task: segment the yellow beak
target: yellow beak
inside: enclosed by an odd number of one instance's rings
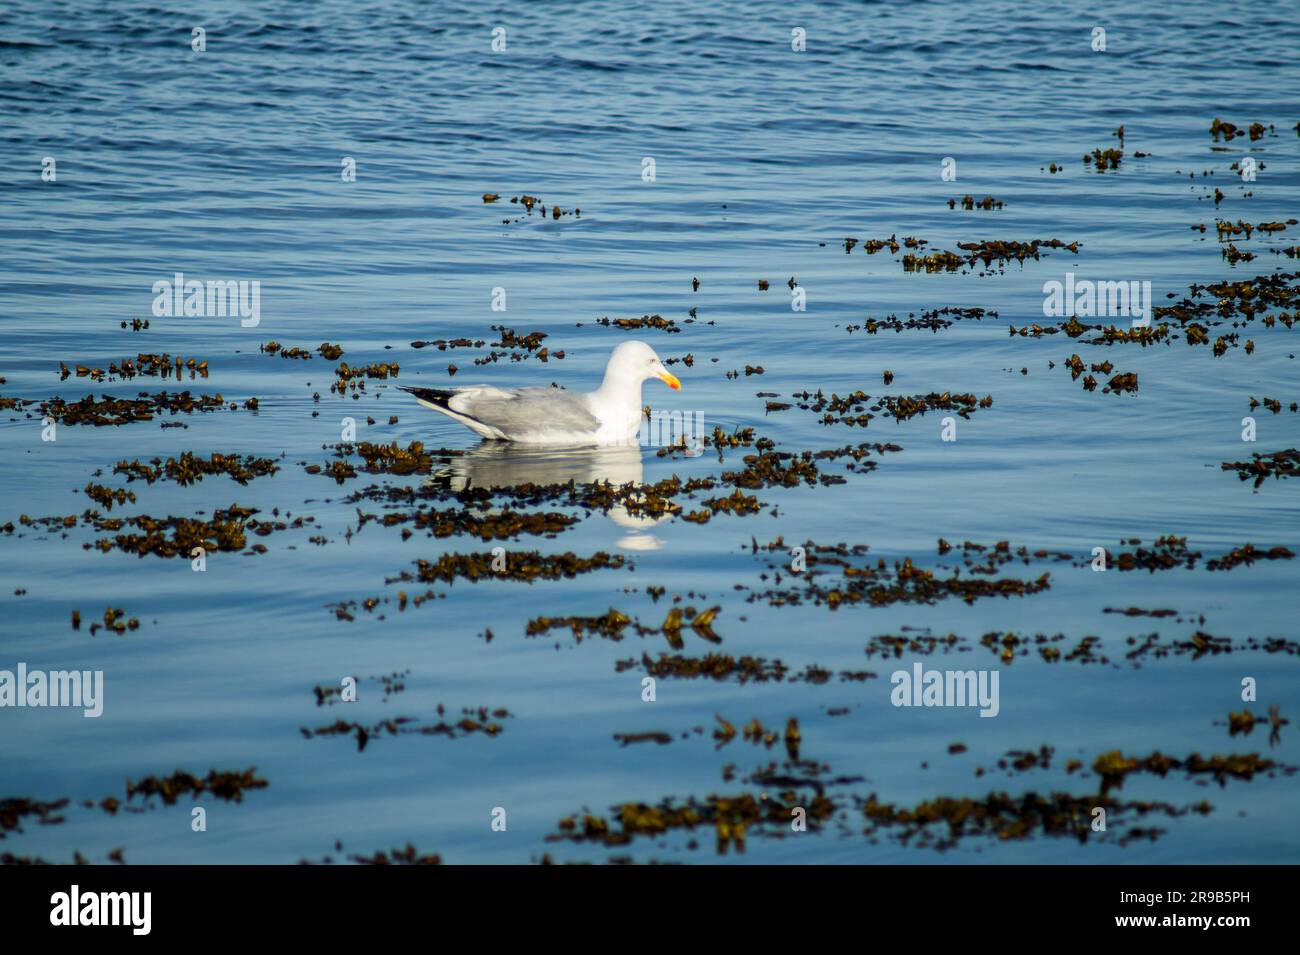
[[[678,390],[682,387],[679,379],[667,371],[665,371],[656,375],[673,390]]]

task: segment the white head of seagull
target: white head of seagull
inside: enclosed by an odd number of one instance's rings
[[[453,418],[485,438],[543,445],[593,445],[624,444],[635,441],[642,417],[641,388],[643,381],[656,377],[678,391],[681,382],[667,370],[652,348],[642,342],[632,341],[617,346],[609,359],[600,389],[585,394],[557,388],[530,388],[504,389],[483,385],[448,389],[408,388],[424,406]]]
[[[680,381],[666,369],[659,357],[651,347],[640,341],[628,341],[617,346],[608,361],[602,385],[594,394],[603,396],[611,401],[630,400],[640,409],[641,401],[641,386],[644,381],[653,378],[658,378],[666,383],[672,390],[680,390]]]

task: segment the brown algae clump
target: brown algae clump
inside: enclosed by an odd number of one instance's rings
[[[544,555],[536,551],[525,552],[515,551],[504,554],[499,560],[494,554],[444,554],[435,561],[417,560],[417,578],[422,582],[441,582],[452,583],[459,578],[475,581],[495,578],[531,582],[538,579],[554,580],[604,569],[615,569],[623,567],[627,560],[621,555],[613,555],[600,551],[589,557],[582,557],[572,552],[555,555]],[[409,575],[403,575],[402,579],[408,579]]]
[[[114,468],[114,473],[127,475],[128,481],[143,480],[150,484],[163,479],[175,482],[184,486],[199,482],[206,476],[224,474],[243,486],[256,478],[274,474],[278,469],[278,464],[272,458],[258,458],[251,455],[241,457],[237,454],[227,455],[214,452],[207,458],[198,457],[192,451],[185,451],[178,458],[170,457],[165,461],[155,457],[149,464],[143,464],[137,459],[129,462],[124,460],[118,462]]]
[[[473,536],[485,541],[511,539],[522,535],[555,536],[578,522],[579,518],[559,512],[525,512],[506,509],[478,515],[467,508],[449,510],[419,509],[411,513],[398,512],[376,515],[358,512],[358,530],[367,523],[376,522],[386,527],[396,526],[410,522],[415,528],[425,530],[433,537],[440,538],[462,535]],[[403,537],[411,532],[403,530]]]
[[[303,727],[299,729],[304,738],[339,736],[354,736],[359,752],[363,751],[371,740],[388,736],[392,737],[411,734],[430,736],[440,735],[455,739],[479,733],[493,739],[505,729],[498,720],[509,718],[511,714],[503,708],[489,709],[485,707],[463,709],[461,719],[455,722],[448,722],[444,719],[445,709],[440,703],[436,710],[440,719],[435,723],[422,723],[415,717],[397,717],[382,720],[370,726],[354,721],[338,720],[331,724],[313,729]]]
[[[368,856],[356,854],[349,857],[354,862],[360,865],[380,866],[385,865],[440,865],[442,860],[440,854],[421,854],[414,845],[408,842],[404,848],[399,849],[395,848],[387,853],[380,851]],[[485,195],[484,202],[489,201]]]
[[[152,395],[144,393],[133,399],[121,399],[106,395],[97,397],[91,394],[71,404],[59,396],[41,404],[40,412],[62,424],[91,425],[98,427],[123,425],[135,422],[152,420],[157,415],[168,414],[172,415],[216,411],[226,406],[222,394],[193,396],[188,391],[177,393],[162,392]]]
[[[1109,148],[1105,150],[1094,149],[1092,153],[1083,155],[1083,162],[1092,166],[1098,174],[1104,172],[1108,169],[1117,170],[1121,164],[1124,154],[1122,149]]]
[[[50,825],[62,823],[65,819],[61,812],[68,804],[69,800],[65,798],[49,802],[24,798],[2,798],[0,802],[0,839],[4,838],[7,832],[22,832],[21,824],[24,818],[31,817],[40,825]]]
[[[168,777],[149,776],[136,783],[127,780],[126,789],[128,801],[138,795],[145,801],[156,795],[167,805],[173,805],[181,795],[190,794],[196,799],[205,794],[225,801],[242,802],[245,791],[265,788],[269,785],[267,780],[257,777],[255,767],[241,772],[211,770],[204,779],[180,770]]]
[[[971,211],[978,209],[987,211],[1004,208],[1004,202],[987,195],[978,201],[972,195],[966,195],[958,199],[948,199],[948,207],[953,210],[959,206],[964,210]]]
[[[148,554],[169,558],[174,557],[192,558],[197,547],[207,551],[240,551],[246,546],[248,533],[264,536],[290,527],[301,528],[314,519],[299,517],[291,521],[260,521],[252,517],[257,510],[233,504],[227,509],[217,509],[210,520],[176,517],[158,518],[142,515],[125,518],[103,518],[92,513],[88,519],[97,532],[118,532],[113,537],[98,539],[92,546],[104,552],[117,549],[143,557]],[[260,553],[267,548],[255,544],[252,550]],[[139,532],[126,532],[127,527],[136,528]]]
[[[1251,461],[1224,462],[1220,465],[1223,471],[1236,471],[1242,481],[1253,479],[1255,488],[1259,487],[1269,478],[1281,479],[1300,475],[1300,450],[1293,448],[1270,453],[1253,453]]]
[[[775,834],[789,828],[793,809],[803,808],[809,831],[818,831],[834,814],[834,803],[821,794],[788,791],[781,793],[742,793],[732,796],[711,795],[701,802],[691,798],[682,806],[669,799],[657,805],[626,803],[612,807],[612,816],[608,818],[586,813],[581,818],[570,816],[559,820],[557,833],[547,837],[548,841],[594,842],[608,847],[629,845],[636,837],[657,839],[674,830],[691,832],[703,826],[715,831],[717,852],[724,855],[733,846],[739,854],[745,851],[747,834],[752,831]]]
[[[1102,754],[1093,762],[1092,769],[1101,779],[1101,792],[1103,796],[1111,790],[1122,787],[1125,777],[1134,773],[1148,773],[1163,777],[1173,770],[1183,771],[1190,777],[1201,775],[1211,775],[1222,788],[1230,777],[1249,781],[1258,773],[1266,773],[1278,769],[1290,774],[1295,768],[1283,766],[1254,754],[1203,757],[1195,752],[1184,759],[1167,756],[1157,751],[1144,758],[1126,757],[1119,749]]]

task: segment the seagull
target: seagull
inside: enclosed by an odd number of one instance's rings
[[[504,389],[483,385],[447,389],[425,388],[401,388],[414,395],[421,405],[454,419],[486,439],[537,445],[596,445],[625,444],[635,441],[643,415],[640,385],[649,378],[659,378],[675,391],[681,388],[680,380],[666,369],[654,350],[643,342],[631,341],[618,345],[610,356],[601,387],[590,393],[578,393],[551,387]]]

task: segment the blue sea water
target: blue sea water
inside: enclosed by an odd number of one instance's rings
[[[1182,342],[1088,346],[1063,335],[1009,336],[1042,316],[1046,280],[1150,280],[1157,305],[1209,283],[1295,269],[1296,226],[1235,241],[1254,261],[1225,262],[1214,221],[1284,222],[1298,213],[1300,25],[1284,5],[1112,3],[241,4],[15,3],[0,9],[0,397],[37,401],[180,390],[219,395],[238,408],[101,428],[64,424],[45,442],[39,405],[0,410],[0,565],[0,667],[104,670],[106,711],[0,708],[0,798],[70,799],[62,823],[0,832],[0,852],[62,861],[124,849],[127,862],[297,862],[414,845],[451,863],[604,860],[788,863],[1297,862],[1295,725],[1230,738],[1228,712],[1300,714],[1295,653],[1249,652],[1245,640],[1296,639],[1297,564],[1093,573],[1092,549],[1174,534],[1210,558],[1240,546],[1300,546],[1296,479],[1243,482],[1219,464],[1300,445],[1295,331],[1254,322],[1222,356]],[[435,538],[357,519],[384,507],[347,498],[369,484],[421,487],[423,476],[361,475],[340,485],[306,466],[330,464],[346,416],[364,441],[471,450],[474,436],[417,405],[395,386],[597,384],[612,346],[633,336],[674,360],[682,392],[647,383],[647,404],[704,415],[708,428],[750,428],[790,453],[880,440],[902,446],[841,484],[757,489],[760,513],[632,527],[618,515],[547,504],[583,519],[552,539]],[[1116,749],[1130,756],[1257,754],[1278,764],[1248,780],[1133,774],[1117,798],[1214,805],[1212,813],[1127,821],[1164,830],[1153,839],[966,836],[944,852],[865,827],[857,798],[910,806],[943,796],[1099,791],[1093,760]],[[718,745],[715,713],[734,724],[800,725],[801,755],[861,781],[830,788],[836,823],[805,834],[754,825],[742,853],[717,854],[709,827],[608,846],[551,839],[563,817],[628,804],[777,791],[746,778],[784,752],[738,739]],[[938,554],[938,538],[1069,552],[1076,562],[1008,564],[998,576],[1051,577],[1050,590],[1025,596],[838,608],[746,599],[777,585],[765,542],[868,545],[870,558],[953,571],[958,553]],[[878,675],[865,682],[800,683],[659,679],[654,703],[642,701],[642,672],[615,663],[671,650],[661,634],[577,641],[563,628],[527,637],[530,618],[622,612],[656,628],[677,597],[698,609],[718,605],[716,647],[683,630],[687,655],[720,652]],[[200,574],[184,560],[93,549],[88,482],[136,492],[110,515],[205,516],[230,504],[314,519],[264,538],[265,554],[214,553]],[[396,610],[394,576],[445,553],[483,553],[499,543],[509,550],[623,554],[631,565],[558,581],[458,580],[422,606]],[[559,454],[438,459],[437,466],[524,480],[658,480],[734,470],[753,447],[695,456]],[[993,396],[944,442],[940,412],[856,428],[766,404],[815,391]],[[971,241],[1053,239],[1080,245],[982,273],[906,273],[896,254],[844,250],[844,238],[922,237],[932,251]],[[269,783],[237,803],[203,797],[208,832],[191,831],[191,801],[114,814],[85,806],[150,775],[253,768]],[[889,674],[914,663],[999,669],[1000,713],[891,706]],[[174,275],[260,282],[260,320],[153,316],[153,285]],[[509,710],[498,735],[304,739],[302,728],[407,716],[434,723],[436,705]],[[193,484],[125,482],[113,465],[186,452],[273,456],[281,468],[244,486],[218,475]],[[1096,638],[1114,665],[996,656],[979,638],[1007,632]],[[329,391],[337,361],[282,359],[259,350],[267,341],[310,350],[333,341],[351,366],[398,362],[400,375],[345,398]],[[74,373],[146,352],[209,361],[207,378],[96,381]],[[498,326],[545,334],[552,358],[473,364],[491,349],[412,348],[430,339],[496,340]],[[964,637],[973,652],[880,659],[863,653],[872,637],[918,630]],[[1185,641],[1198,631],[1234,639],[1235,653],[1125,661],[1128,638]],[[1064,366],[1072,353],[1140,376],[1137,394],[1086,392]],[[859,327],[948,307],[989,310],[939,331]],[[401,693],[362,679],[359,702],[318,707],[312,687],[401,672]],[[1008,752],[1055,748],[1049,769],[999,770]],[[123,636],[88,629],[110,606],[141,622]],[[677,333],[597,324],[650,313],[676,321]],[[1126,153],[1119,170],[1098,174],[1081,156],[1120,145]],[[1271,131],[1215,142],[1214,118]],[[673,742],[620,745],[614,733],[668,732]],[[67,530],[22,524],[21,517],[79,516]],[[579,215],[524,214],[522,194]],[[948,207],[966,194],[1006,203],[990,211]],[[1105,613],[1125,607],[1176,609],[1167,619]],[[1246,156],[1261,164],[1252,184],[1230,167]],[[806,294],[806,311],[793,311],[788,279]],[[1242,703],[1242,679],[1257,681],[1258,702]]]

